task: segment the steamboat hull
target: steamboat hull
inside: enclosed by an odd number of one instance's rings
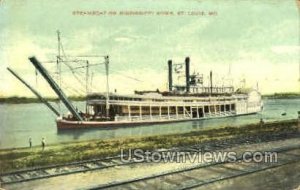
[[[127,127],[131,127],[145,125],[165,124],[182,122],[193,121],[211,119],[240,116],[244,115],[248,115],[257,114],[257,112],[250,112],[252,113],[235,114],[223,116],[217,116],[206,118],[186,119],[170,120],[166,120],[146,121],[70,121],[62,119],[60,119],[56,120],[57,128],[58,130],[79,129],[103,128],[114,128]]]
[[[165,124],[169,123],[178,122],[188,121],[190,120],[186,120],[168,121],[170,120],[164,121],[141,121],[129,122],[125,121],[121,122],[107,121],[98,122],[82,121],[84,122],[74,121],[61,120],[57,121],[57,128],[61,130],[72,129],[78,129],[97,128],[113,128],[128,127],[133,126],[148,125],[161,124]]]

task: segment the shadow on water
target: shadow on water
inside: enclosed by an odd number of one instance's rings
[[[196,121],[190,121],[170,123],[160,124],[152,124],[133,126],[108,127],[94,128],[79,129],[75,129],[57,130],[57,135],[60,136],[66,136],[75,140],[81,139],[82,136],[88,136],[95,135],[98,137],[96,138],[106,139],[120,137],[144,136],[152,135],[156,135],[164,133],[168,134],[182,132],[182,127],[187,128],[185,127],[189,127],[191,131],[192,130],[196,130],[203,127],[203,121],[200,120]]]
[[[252,114],[252,115],[233,117],[206,119],[190,121],[186,121],[170,123],[160,124],[151,124],[135,126],[108,127],[95,128],[77,129],[73,129],[57,130],[57,136],[63,136],[77,140],[84,136],[95,136],[96,138],[107,139],[121,137],[144,136],[164,134],[170,134],[202,130],[210,128],[216,128],[228,126],[238,126],[242,124],[255,123],[259,123],[259,114]],[[245,119],[245,122],[241,122],[241,120]],[[249,117],[253,117],[249,121]]]

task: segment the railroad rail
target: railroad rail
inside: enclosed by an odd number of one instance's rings
[[[260,172],[293,163],[300,162],[300,145],[293,146],[266,150],[263,151],[270,152],[276,152],[284,155],[286,152],[289,159],[279,159],[282,161],[275,163],[263,163],[258,167],[254,162],[243,168],[243,162],[238,162],[243,160],[242,156],[237,158],[236,162],[233,163],[227,160],[225,161],[215,162],[207,164],[198,164],[193,166],[177,169],[170,171],[160,173],[124,181],[115,182],[94,187],[88,188],[92,190],[97,189],[138,189],[143,188],[158,189],[177,189],[181,190],[192,189],[198,187],[207,185],[224,180],[239,177],[258,172]],[[216,172],[212,175],[205,173],[201,172],[209,177],[196,173],[204,169],[215,170]],[[227,164],[234,164],[241,165],[243,169],[238,169],[235,167],[228,167]],[[288,152],[294,151],[297,150],[297,154]],[[247,159],[255,157],[252,156],[248,156]]]
[[[138,161],[138,162],[132,159],[128,162],[122,162],[121,155],[120,155],[98,159],[94,159],[76,162],[40,167],[33,168],[15,171],[0,174],[0,184],[4,185],[35,180],[49,178],[58,176],[67,175],[83,172],[106,169],[112,167],[128,165],[133,164],[139,164],[142,162]],[[219,141],[209,142],[197,144],[189,146],[185,146],[168,149],[168,151],[200,152],[199,150],[205,151],[209,151],[220,150],[233,147],[237,145],[258,143],[261,142],[278,141],[293,138],[300,138],[300,133],[284,133],[282,134],[270,135],[250,136],[242,139],[238,138],[234,139],[230,139]],[[126,154],[124,158],[126,159]]]

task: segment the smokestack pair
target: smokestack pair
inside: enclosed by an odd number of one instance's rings
[[[186,57],[185,62],[185,68],[186,84],[186,92],[189,93],[190,91],[190,58],[188,57]],[[169,60],[168,63],[168,69],[169,73],[168,71],[169,76],[168,74],[169,82],[169,90],[171,93],[173,85],[172,74],[172,60]]]

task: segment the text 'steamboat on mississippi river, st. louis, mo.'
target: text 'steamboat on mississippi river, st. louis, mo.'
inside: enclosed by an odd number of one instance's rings
[[[75,108],[56,81],[50,75],[43,65],[34,57],[30,57],[29,60],[46,80],[50,86],[58,96],[70,113],[66,115],[62,115],[35,90],[29,85],[18,75],[12,69],[7,69],[24,84],[44,103],[58,116],[56,121],[58,129],[69,129],[99,127],[115,127],[151,124],[157,124],[184,121],[205,119],[234,116],[249,114],[253,114],[262,111],[263,105],[261,95],[256,89],[250,89],[240,88],[235,91],[233,86],[224,86],[218,87],[213,84],[213,80],[212,71],[210,72],[209,83],[205,86],[203,82],[203,76],[198,74],[190,74],[190,58],[186,57],[184,62],[180,65],[185,67],[185,85],[173,85],[173,78],[174,72],[179,64],[173,64],[171,60],[167,61],[168,67],[168,91],[159,92],[159,90],[151,91],[137,91],[132,95],[122,95],[115,93],[110,93],[108,86],[109,56],[103,56],[106,72],[106,84],[107,88],[105,93],[91,93],[87,94],[86,103],[86,111],[84,113]],[[57,56],[58,62],[63,62],[62,56]]]

